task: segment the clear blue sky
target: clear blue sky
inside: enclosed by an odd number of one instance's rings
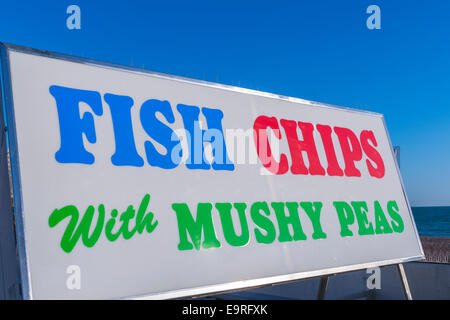
[[[371,110],[384,113],[393,143],[401,146],[401,168],[411,205],[450,205],[450,1],[402,1],[396,0],[382,1],[348,0],[334,1],[233,1],[101,1],[83,0],[71,1],[59,0],[24,1],[2,1],[0,8],[0,41],[121,64],[147,68],[151,70],[233,85],[328,103]],[[66,25],[66,7],[76,3],[81,9],[81,30],[67,30]],[[369,30],[366,26],[366,8],[373,3],[381,8],[381,30]]]

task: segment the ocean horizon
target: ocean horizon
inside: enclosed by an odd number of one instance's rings
[[[417,228],[420,236],[433,237],[450,237],[450,206],[426,206],[422,207],[411,207],[412,211]]]

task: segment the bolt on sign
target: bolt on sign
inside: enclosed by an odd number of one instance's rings
[[[194,296],[422,259],[423,254],[382,114],[337,107],[283,96],[134,69],[5,44],[2,48],[2,78],[12,170],[16,231],[24,298],[46,299],[50,298],[169,298]]]

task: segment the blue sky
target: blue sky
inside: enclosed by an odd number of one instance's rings
[[[449,1],[366,1],[362,0],[322,1],[210,1],[85,1],[42,0],[38,1],[2,1],[0,8],[0,41],[168,73],[199,79],[233,85],[338,105],[365,109],[384,113],[393,144],[401,146],[401,169],[408,196],[412,205],[450,205],[450,44]],[[81,9],[81,30],[68,30],[66,26],[66,7],[76,3]],[[381,8],[381,30],[368,30],[366,8],[373,3]]]

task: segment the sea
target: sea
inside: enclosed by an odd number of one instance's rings
[[[413,216],[420,236],[435,237],[450,237],[450,206],[434,206],[432,207],[412,207]]]

